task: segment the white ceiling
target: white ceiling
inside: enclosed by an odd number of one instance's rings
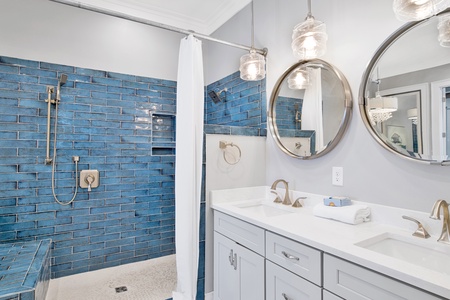
[[[155,22],[176,27],[187,30],[192,30],[198,33],[209,35],[213,32],[248,4],[252,1],[250,0],[69,0],[69,2],[79,3],[94,7],[98,7],[123,13]]]

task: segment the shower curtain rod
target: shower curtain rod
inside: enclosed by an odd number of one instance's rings
[[[79,8],[86,10],[103,14],[135,22],[146,25],[163,29],[178,33],[189,35],[192,35],[198,38],[219,43],[248,51],[252,49],[252,48],[244,45],[233,43],[211,37],[207,35],[201,34],[191,30],[187,30],[172,26],[156,22],[151,21],[141,18],[118,12],[89,5],[79,2],[75,2],[68,0],[48,0],[50,1],[62,4]],[[256,52],[266,56],[267,52],[267,48],[262,49],[254,48]]]

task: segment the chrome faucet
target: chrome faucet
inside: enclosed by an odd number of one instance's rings
[[[444,219],[443,220],[443,225],[441,234],[438,240],[436,241],[445,243],[450,244],[449,237],[449,233],[450,229],[449,224],[449,204],[444,200],[440,199],[435,202],[432,209],[430,216],[430,218],[438,220],[440,220],[440,213],[441,207],[442,207]]]
[[[284,184],[285,190],[285,194],[282,204],[286,205],[290,205],[292,204],[289,196],[289,191],[288,182],[282,179],[278,179],[272,184],[271,189],[272,191],[270,192],[277,194],[275,191],[276,190],[276,186],[281,182]],[[280,202],[280,199],[278,195],[274,202]]]

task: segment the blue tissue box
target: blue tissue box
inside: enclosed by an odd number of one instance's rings
[[[351,205],[351,199],[350,199],[347,197],[329,197],[323,199],[324,203],[324,205],[329,206],[333,206],[338,207]]]

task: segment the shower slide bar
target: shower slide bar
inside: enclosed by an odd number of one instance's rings
[[[103,14],[135,22],[146,25],[163,29],[179,33],[188,35],[192,35],[198,38],[210,41],[215,42],[249,51],[253,48],[256,52],[266,56],[269,49],[266,48],[260,49],[247,46],[222,40],[190,30],[187,30],[172,26],[156,22],[122,13],[79,2],[68,0],[48,0],[50,1],[62,4],[79,8],[86,10]]]

